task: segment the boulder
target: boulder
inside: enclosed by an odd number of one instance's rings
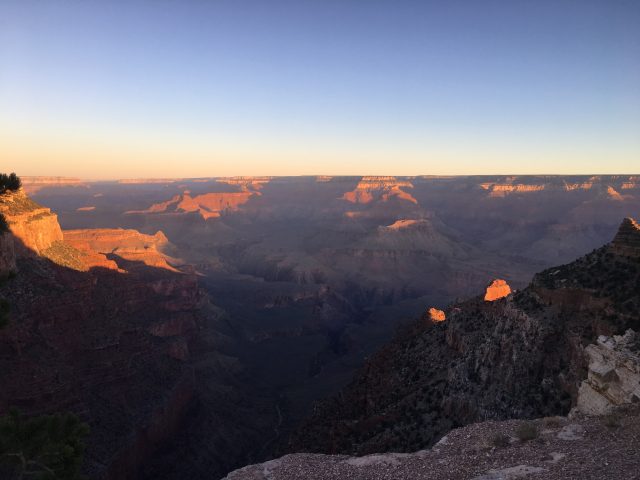
[[[511,293],[511,289],[505,280],[499,279],[494,279],[491,283],[486,289],[484,300],[487,301],[494,301],[502,298],[507,296]]]
[[[609,413],[617,406],[640,402],[640,337],[632,330],[628,330],[624,335],[609,337],[602,335],[598,338],[597,343],[589,345],[585,348],[585,354],[589,360],[588,375],[587,379],[583,381],[578,392],[577,407],[580,412],[589,415],[601,415]]]
[[[428,314],[431,321],[435,323],[444,321],[446,318],[445,312],[434,307],[432,307],[428,310]]]

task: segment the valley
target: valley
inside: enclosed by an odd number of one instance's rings
[[[433,352],[428,376],[438,383],[438,344],[466,351],[465,334],[451,330],[457,321],[453,305],[475,296],[497,278],[505,280],[521,302],[528,302],[527,287],[536,272],[569,262],[610,241],[623,218],[640,213],[640,176],[502,176],[498,177],[258,177],[92,182],[70,179],[23,178],[26,196],[4,210],[20,242],[16,242],[18,276],[0,289],[16,305],[13,319],[30,327],[0,333],[8,351],[28,356],[49,350],[57,369],[75,364],[80,357],[102,371],[35,386],[32,394],[7,377],[16,390],[4,392],[1,405],[18,404],[32,413],[46,410],[45,400],[83,414],[97,434],[88,452],[91,472],[101,478],[221,478],[231,469],[268,459],[286,450],[345,451],[314,436],[313,447],[300,432],[300,424],[320,425],[318,403],[348,387],[354,375],[375,353],[401,332],[415,332],[414,322],[433,307],[446,313],[442,335],[433,335],[422,348]],[[356,453],[424,448],[450,428],[483,416],[466,406],[464,418],[437,417],[429,438],[407,437],[402,444],[384,436],[363,445]],[[498,416],[566,412],[574,392],[570,390],[556,403],[532,410],[506,403]],[[124,462],[116,456],[115,434],[126,423],[131,429],[131,444],[139,445]],[[69,336],[82,324],[90,325],[69,343],[60,332],[52,339],[40,318],[55,326],[67,318]],[[98,379],[90,398],[73,391],[79,380],[109,378],[109,389]],[[49,289],[63,292],[58,320],[43,306],[53,300]],[[101,411],[90,399],[121,398],[112,411]],[[49,375],[34,363],[15,375],[38,377]],[[29,305],[36,287],[42,306]],[[142,381],[136,379],[144,372],[158,372]],[[156,412],[181,413],[168,419]],[[1,359],[11,369],[12,354]],[[128,364],[127,375],[113,375]],[[113,424],[105,418],[122,418]]]

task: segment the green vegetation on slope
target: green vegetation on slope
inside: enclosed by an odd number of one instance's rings
[[[8,479],[73,480],[82,478],[79,473],[85,447],[83,440],[89,431],[88,426],[80,421],[75,415],[67,413],[26,418],[13,409],[9,414],[0,418],[0,478]]]

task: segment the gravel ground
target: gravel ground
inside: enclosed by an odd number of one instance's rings
[[[640,480],[640,409],[635,409],[604,417],[555,417],[528,422],[517,420],[498,422],[488,421],[453,430],[431,449],[408,454],[388,453],[361,457],[309,454],[293,454],[261,464],[245,467],[229,474],[225,480],[393,480],[404,479],[427,480],[478,480],[545,479],[564,480],[577,479]],[[533,424],[537,429],[537,437],[523,442],[518,434],[523,424]]]

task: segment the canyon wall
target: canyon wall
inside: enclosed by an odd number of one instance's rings
[[[220,310],[213,305],[193,274],[180,273],[162,263],[159,268],[149,258],[162,258],[160,252],[168,243],[163,234],[145,235],[130,230],[74,231],[65,238],[54,213],[32,201],[22,192],[0,198],[0,208],[9,221],[11,233],[0,236],[0,256],[10,268],[15,264],[9,250],[15,242],[18,275],[0,286],[0,295],[11,303],[9,322],[0,332],[0,415],[14,407],[28,414],[72,411],[91,426],[85,458],[84,473],[95,479],[122,480],[139,478],[144,467],[161,447],[183,430],[202,386],[197,377],[207,378],[206,388],[226,392],[224,397],[213,398],[209,405],[213,412],[232,409],[244,394],[233,377],[242,370],[238,364],[232,370],[234,346],[233,333]],[[244,432],[228,439],[226,432],[235,428],[233,418],[219,419],[220,430],[210,432],[209,439],[233,451]],[[220,474],[239,461],[239,453],[212,456],[208,466],[213,475]],[[115,252],[140,264],[133,270],[126,261],[120,265],[105,257],[104,252]]]
[[[444,309],[446,321],[430,318],[430,314],[401,332],[398,337],[369,360],[349,386],[338,395],[317,405],[312,416],[295,432],[284,451],[356,454],[360,455],[387,451],[408,452],[429,446],[453,427],[490,419],[528,418],[565,414],[578,402],[580,384],[588,372],[583,348],[601,335],[609,336],[640,327],[640,257],[619,254],[635,244],[635,237],[626,235],[630,221],[624,220],[613,242],[571,263],[543,271],[525,289],[487,301],[481,296],[451,305]],[[626,371],[620,366],[600,372],[605,378],[619,376],[621,385],[633,384],[623,379]],[[589,347],[586,352],[591,356],[595,347]],[[617,384],[613,382],[610,388],[614,394]],[[635,389],[626,396],[637,395]]]
[[[57,215],[48,208],[42,207],[28,197],[22,189],[15,192],[7,192],[0,196],[0,211],[5,217],[9,225],[12,234],[17,240],[15,247],[19,254],[39,254],[51,247],[54,243],[63,239],[62,231],[58,222]]]

